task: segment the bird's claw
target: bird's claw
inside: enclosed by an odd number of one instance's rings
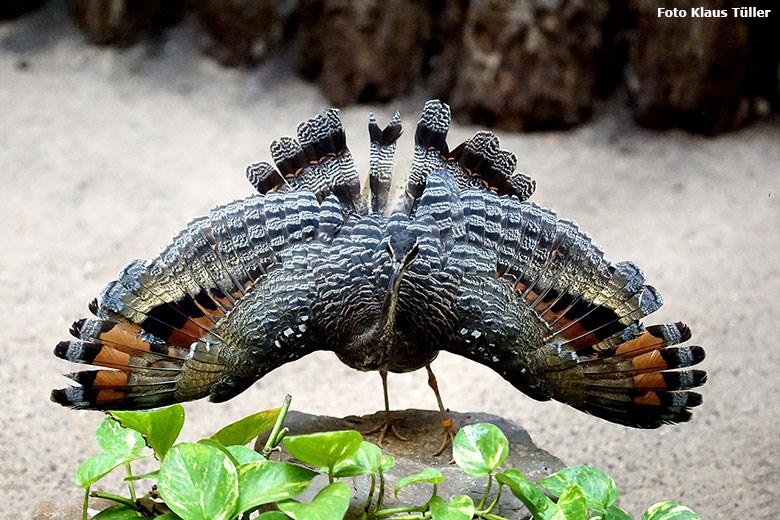
[[[431,455],[436,456],[440,456],[444,452],[448,445],[454,444],[455,433],[453,427],[453,421],[448,418],[442,420],[442,431],[443,439],[441,444],[437,450]],[[454,459],[449,462],[454,464]]]
[[[367,431],[361,432],[364,435],[370,435],[380,433],[376,444],[381,448],[383,443],[389,431],[393,436],[400,441],[407,441],[409,439],[400,434],[395,425],[395,423],[400,422],[403,418],[393,417],[387,417],[383,423],[372,429]]]

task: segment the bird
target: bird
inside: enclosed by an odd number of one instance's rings
[[[536,181],[516,169],[516,155],[502,148],[496,135],[483,130],[451,150],[446,140],[451,121],[450,106],[436,99],[425,103],[415,130],[413,155],[407,172],[397,171],[394,158],[402,127],[398,111],[382,129],[372,113],[369,117],[369,172],[363,188],[337,109],[329,109],[297,126],[297,137],[282,137],[269,145],[272,161],[250,164],[245,175],[258,193],[212,208],[207,215],[193,219],[151,260],[131,260],[88,307],[95,317],[77,320],[69,330],[74,339],[58,343],[53,353],[64,360],[101,368],[65,374],[77,384],[51,391],[52,401],[77,410],[148,409],[207,397],[215,403],[233,398],[273,370],[316,351],[330,351],[353,370],[380,372],[384,392],[385,422],[371,432],[402,437],[390,412],[386,376],[426,369],[441,412],[444,438],[439,454],[454,437],[431,364],[442,350],[488,366],[521,392],[539,401],[556,400],[583,412],[623,426],[646,429],[688,421],[703,397],[693,390],[706,382],[706,372],[690,368],[705,359],[702,346],[681,345],[691,338],[690,328],[681,322],[645,326],[641,321],[664,303],[638,266],[629,261],[612,262],[576,223],[530,201]]]

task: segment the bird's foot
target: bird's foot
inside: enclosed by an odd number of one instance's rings
[[[400,441],[408,441],[408,439],[399,433],[395,425],[395,423],[403,421],[401,417],[393,417],[387,416],[384,422],[378,426],[368,431],[360,432],[364,435],[370,435],[378,433],[379,435],[377,442],[377,445],[381,447],[388,433],[392,433],[393,436]]]
[[[445,450],[448,446],[454,443],[455,433],[453,426],[453,421],[449,418],[441,420],[442,426],[442,431],[443,439],[440,447],[431,455],[436,456],[440,456]],[[454,464],[454,459],[449,462]]]

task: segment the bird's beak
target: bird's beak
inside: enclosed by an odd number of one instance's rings
[[[392,265],[392,271],[388,283],[388,287],[387,289],[390,294],[396,294],[400,285],[400,283],[405,265],[401,262],[396,262],[394,261]]]

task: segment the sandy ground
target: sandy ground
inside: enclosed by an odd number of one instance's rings
[[[0,376],[5,397],[0,412],[0,518],[27,518],[34,503],[78,504],[82,493],[71,481],[78,464],[97,449],[92,436],[101,414],[65,410],[48,401],[49,389],[66,383],[58,374],[74,369],[50,353],[75,319],[88,315],[87,304],[129,258],[150,258],[189,218],[205,213],[211,205],[251,193],[242,171],[247,163],[268,157],[267,145],[272,138],[293,132],[296,123],[328,106],[316,88],[293,77],[283,56],[254,71],[223,70],[197,52],[192,30],[185,25],[174,30],[169,40],[118,51],[88,47],[60,13],[51,9],[0,28],[0,238],[6,246],[0,258],[0,291],[9,303],[0,333]],[[649,322],[684,319],[692,326],[695,342],[707,347],[710,381],[703,389],[706,401],[689,424],[652,431],[636,431],[603,422],[556,403],[538,403],[525,397],[487,368],[446,354],[434,364],[447,406],[461,411],[478,410],[505,416],[524,425],[538,444],[571,464],[591,464],[611,472],[624,492],[620,503],[634,515],[661,498],[682,501],[707,518],[771,518],[780,506],[780,484],[777,322],[780,288],[780,122],[776,119],[713,140],[679,132],[653,133],[635,127],[617,103],[588,125],[573,131],[526,135],[501,134],[503,146],[517,152],[520,167],[538,179],[536,201],[574,219],[603,245],[610,258],[636,260],[667,303]],[[369,413],[381,407],[379,377],[350,370],[328,354],[316,354],[279,369],[237,399],[219,406],[200,402],[187,405],[188,421],[183,437],[193,439],[253,411],[275,406],[290,392],[297,410],[334,415]],[[384,121],[397,106],[411,129],[425,97],[415,94],[388,107],[358,106],[341,113],[360,167],[367,165],[366,115],[372,109]],[[391,377],[392,407],[436,407],[422,373]],[[449,140],[456,144],[476,130],[456,125]],[[400,154],[410,157],[413,131],[401,137]]]

